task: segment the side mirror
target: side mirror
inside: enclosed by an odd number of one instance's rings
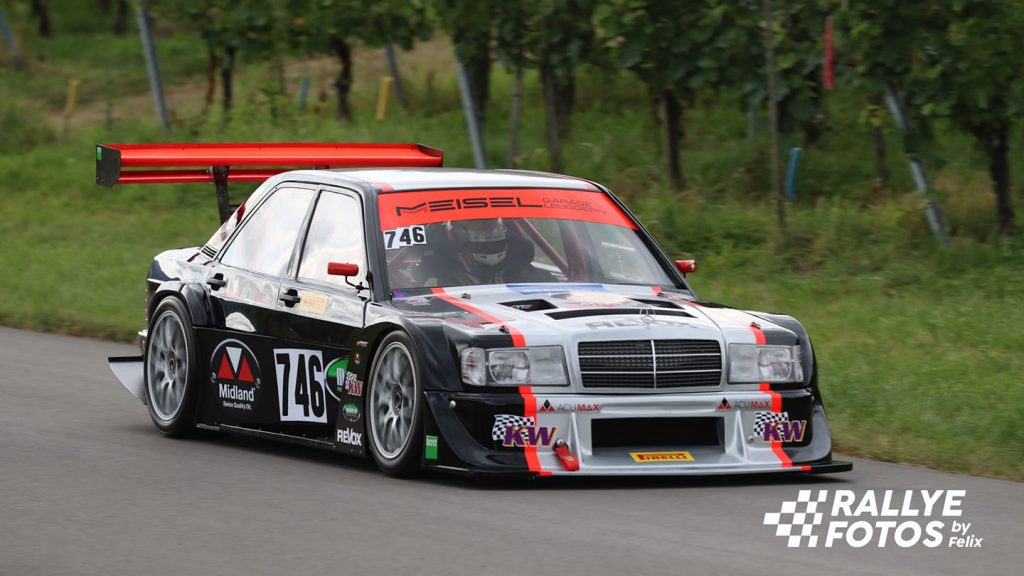
[[[333,262],[329,262],[327,268],[328,275],[337,276],[350,277],[358,275],[359,271],[359,267],[357,264]]]
[[[696,271],[697,265],[695,260],[676,260],[675,264],[678,270],[685,275]]]

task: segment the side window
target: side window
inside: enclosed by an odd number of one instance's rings
[[[299,279],[329,283],[348,288],[343,277],[327,275],[328,262],[350,263],[359,265],[359,275],[348,280],[357,285],[366,274],[366,262],[361,203],[353,197],[324,190],[317,204],[309,229],[299,270]]]
[[[274,191],[245,224],[225,252],[222,262],[226,265],[260,273],[281,276],[287,272],[288,263],[310,203],[314,194],[313,190],[301,188],[281,188]]]

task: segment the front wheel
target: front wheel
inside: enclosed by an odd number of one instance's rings
[[[196,353],[189,313],[181,301],[173,297],[168,297],[159,304],[153,314],[147,337],[145,368],[146,399],[152,421],[163,434],[170,436],[183,436],[194,430],[194,415],[198,395],[195,382],[197,366],[194,361]]]
[[[422,391],[419,364],[414,345],[407,334],[400,332],[395,332],[384,338],[377,350],[371,371],[367,404],[369,435],[369,446],[374,459],[381,470],[391,475],[402,476],[412,475],[420,470],[420,455],[422,448]]]

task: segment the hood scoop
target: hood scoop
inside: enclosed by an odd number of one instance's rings
[[[557,308],[556,306],[545,300],[541,299],[534,299],[532,300],[522,300],[506,302],[501,303],[501,305],[527,312],[532,312],[544,310],[548,310]]]
[[[614,309],[602,308],[596,309],[564,310],[546,313],[548,316],[556,320],[560,320],[585,317],[602,316],[639,316],[642,308],[616,308]],[[668,316],[679,317],[694,318],[696,317],[682,310],[658,308],[655,312],[654,316]]]

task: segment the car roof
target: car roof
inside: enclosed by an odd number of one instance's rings
[[[453,168],[401,168],[385,169],[356,169],[301,170],[287,173],[290,175],[308,177],[323,181],[335,181],[346,184],[359,183],[364,190],[381,192],[459,188],[549,188],[596,191],[600,189],[589,181],[574,177],[538,172],[514,170],[484,170]]]

